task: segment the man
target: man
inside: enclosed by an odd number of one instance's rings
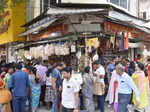
[[[67,67],[62,70],[62,74],[64,79],[63,83],[62,96],[62,112],[78,112],[78,104],[79,92],[80,88],[79,90],[79,86],[77,82],[77,81],[71,78],[72,69],[69,67]]]
[[[29,80],[28,75],[24,72],[21,71],[22,66],[19,64],[17,64],[16,67],[16,72],[12,75],[10,80],[8,86],[12,91],[13,97],[13,108],[14,110],[12,111],[17,112],[25,112],[26,107],[27,93],[27,87],[29,87],[30,83],[29,85]]]
[[[5,76],[5,78],[3,79],[7,88],[8,88],[8,82],[9,82],[11,77],[14,72],[14,69],[13,68],[9,68],[8,72]]]
[[[58,66],[53,70],[52,75],[52,85],[53,89],[52,90],[53,101],[52,112],[58,112],[58,105],[60,97],[60,89],[62,86],[62,79],[61,72],[60,72],[63,68],[63,64],[58,64]]]
[[[128,74],[124,72],[124,67],[120,64],[119,63],[116,67],[116,73],[118,74],[117,78],[118,82],[118,112],[129,112],[127,108],[127,106],[130,102],[131,98],[132,90],[135,92],[136,96],[137,104],[140,104],[140,94],[134,82],[133,81],[133,80]]]
[[[40,86],[41,84],[41,92],[40,101],[44,102],[43,103],[43,105],[45,105],[45,101],[44,100],[45,96],[46,84],[46,73],[48,70],[48,69],[45,64],[46,61],[42,61],[44,62],[41,62],[37,65],[36,66],[37,72],[35,73],[41,77]]]
[[[96,70],[93,74],[96,76],[96,80],[94,86],[94,94],[98,96],[98,101],[100,112],[104,112],[104,96],[105,90],[104,92],[105,85],[104,80],[105,74],[105,70],[100,61],[96,61],[92,64],[94,64],[96,68]]]

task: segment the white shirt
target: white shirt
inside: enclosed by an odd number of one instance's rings
[[[52,77],[50,76],[48,77],[46,77],[46,86],[51,86],[52,84]]]
[[[66,108],[71,109],[76,108],[75,105],[75,93],[78,92],[79,92],[79,86],[76,80],[72,79],[71,78],[68,82],[65,78],[63,82],[62,98],[62,105]]]
[[[123,94],[131,94],[133,89],[134,93],[135,91],[136,96],[136,100],[140,101],[140,95],[139,91],[136,86],[133,80],[128,74],[124,72],[121,77],[120,75],[117,76],[118,84],[118,93]]]
[[[100,76],[105,75],[105,70],[103,66],[101,66],[95,71],[95,75],[96,74]],[[96,81],[103,83],[104,85],[104,79],[99,79]]]

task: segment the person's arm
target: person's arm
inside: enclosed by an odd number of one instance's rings
[[[56,78],[54,77],[52,77],[52,86],[54,90],[56,97],[58,96],[56,85]]]
[[[12,74],[12,78],[11,76],[9,83],[8,81],[8,88],[10,89],[14,88],[14,76]]]
[[[78,106],[79,100],[79,91],[80,89],[78,84],[75,80],[74,85],[74,89],[75,101],[75,107],[74,112],[78,112],[78,108],[79,104]]]
[[[143,85],[144,78],[144,74],[140,74],[139,78],[138,79],[138,87],[140,94],[143,90],[144,84]]]
[[[128,85],[132,88],[135,93],[137,102],[139,103],[140,101],[140,93],[135,84],[132,78],[131,77],[126,81],[128,81]]]
[[[75,94],[75,105],[76,109],[75,107],[74,112],[78,112],[78,107],[79,97],[79,93],[77,92],[75,92],[74,96]]]
[[[30,86],[29,76],[27,74],[26,72],[26,77],[27,75],[26,80],[27,87],[31,87]]]
[[[101,68],[99,72],[99,77],[100,79],[104,79],[105,77],[105,69],[103,68]]]

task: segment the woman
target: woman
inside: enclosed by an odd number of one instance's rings
[[[116,70],[115,69],[112,73],[112,78],[111,78],[108,91],[105,101],[108,101],[110,103],[108,104],[113,104],[114,102],[114,112],[117,112],[118,102],[118,94],[117,89],[118,85],[117,76]]]
[[[11,97],[11,94],[7,88],[5,89],[5,84],[4,83],[4,81],[0,78],[0,95],[2,95],[2,96],[0,96],[1,97],[0,100],[2,100],[2,101],[0,101],[0,102],[4,102],[4,99],[7,100],[7,103],[4,103],[4,104],[0,104],[0,112],[12,112],[11,105],[10,105],[10,102],[12,97]],[[7,97],[8,94],[5,95],[2,95],[2,93],[1,92],[3,91],[4,92],[5,91],[6,92],[7,91],[7,93],[9,92],[9,96]],[[2,96],[4,97],[3,99]],[[3,93],[4,94],[4,93]],[[9,98],[9,99],[8,99]],[[8,101],[9,100],[9,101]]]
[[[47,104],[47,109],[50,110],[50,104],[52,101],[52,78],[51,74],[52,72],[52,68],[49,68],[46,74],[46,88],[45,97],[45,101]]]
[[[8,88],[8,84],[12,74],[14,73],[14,69],[13,68],[9,68],[8,72],[5,76],[5,78],[3,79],[7,88]]]
[[[135,93],[133,93],[133,102],[136,106],[137,105],[137,107],[135,111],[136,112],[140,112],[140,111],[145,109],[146,106],[148,106],[148,98],[147,87],[148,89],[147,81],[148,81],[146,77],[145,76],[144,69],[144,65],[143,64],[138,62],[136,65],[136,71],[132,76],[133,79],[140,93],[140,105],[139,105],[136,104],[136,100]]]
[[[83,88],[82,86],[83,90],[82,88],[83,100],[84,106],[87,111],[88,112],[95,112],[94,106],[93,95],[93,90],[94,92],[93,88],[94,84],[94,80],[92,74],[90,72],[90,67],[86,67],[85,70],[85,72],[83,76]]]
[[[132,75],[135,71],[135,62],[133,61],[131,61],[127,70],[127,72],[131,77]]]
[[[149,86],[150,84],[150,58],[146,61],[148,61],[148,63],[146,67],[147,75],[148,73]]]
[[[40,76],[38,75],[36,75],[36,70],[37,69],[33,68],[31,74],[34,74],[35,76],[35,80],[31,80],[30,83],[30,104],[31,112],[37,112],[38,111],[38,107],[40,99],[40,93],[41,89],[40,82]]]

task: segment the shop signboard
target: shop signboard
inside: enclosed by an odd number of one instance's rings
[[[131,37],[138,38],[143,36],[144,34],[145,33],[135,28],[128,27],[123,25],[118,24],[106,21],[105,24],[105,32],[109,33],[113,33],[126,32],[131,34]]]
[[[95,47],[97,45],[98,39],[99,38],[90,38],[92,39],[88,39],[86,42],[86,46],[89,47]]]
[[[50,38],[55,36],[59,36],[63,35],[67,33],[67,25],[61,25],[63,24],[53,27],[49,27],[45,29],[38,34],[30,34],[29,36],[30,38],[28,39],[33,40],[37,40],[46,38]]]
[[[24,23],[25,25],[25,1],[18,5],[14,7],[11,7],[11,0],[8,0],[7,5],[8,3],[8,9],[7,7],[2,15],[2,20],[0,20],[0,44],[5,44],[11,42],[18,41],[22,41],[25,39],[23,38],[18,38],[18,34],[24,31],[26,29],[19,27],[22,26]]]

